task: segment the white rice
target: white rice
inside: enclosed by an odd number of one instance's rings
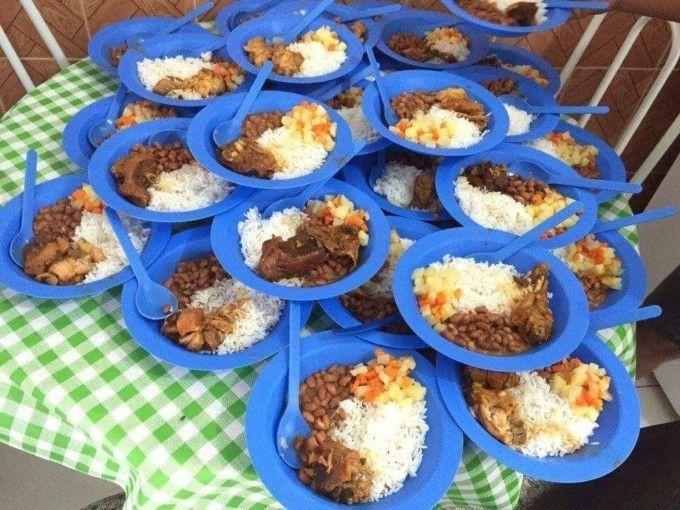
[[[425,446],[425,436],[429,428],[426,422],[426,408],[424,400],[404,405],[393,402],[382,404],[370,404],[354,398],[341,401],[340,406],[346,414],[346,418],[330,432],[331,438],[341,443],[348,448],[359,452],[366,460],[373,473],[371,492],[369,501],[375,501],[398,491],[408,476],[416,476],[422,457]]]
[[[513,395],[519,404],[518,414],[525,423],[527,430],[527,439],[525,444],[516,447],[521,453],[535,457],[560,456],[573,452],[588,443],[588,439],[598,425],[595,421],[576,414],[567,400],[552,391],[547,381],[535,372],[519,372],[520,381],[518,385],[507,390],[509,394]]]
[[[98,214],[85,211],[82,216],[80,224],[76,227],[72,240],[83,239],[103,252],[106,258],[102,261],[95,263],[92,268],[86,275],[83,283],[87,283],[102,279],[116,273],[128,265],[128,260],[113,231],[106,215],[102,213]],[[123,216],[122,221],[137,252],[141,252],[146,244],[151,230],[138,220]]]
[[[524,134],[528,132],[531,128],[531,124],[536,118],[536,116],[529,113],[512,105],[504,103],[503,105],[509,117],[509,123],[508,136],[514,136]]]
[[[464,62],[468,57],[470,53],[470,49],[468,48],[467,41],[458,41],[454,43],[445,39],[439,39],[431,46],[436,50],[442,53],[453,55],[458,62]],[[430,59],[430,63],[447,63],[440,58],[436,57],[437,58]]]
[[[234,322],[232,332],[224,336],[216,352],[220,354],[231,353],[243,350],[263,339],[278,322],[285,303],[280,299],[260,293],[251,289],[234,279],[226,279],[217,282],[211,287],[198,291],[192,296],[191,307],[195,308],[199,307],[210,313],[214,312],[223,306],[237,300],[245,300],[244,305],[238,309],[237,318]]]
[[[527,0],[525,1],[537,4],[538,9],[535,15],[536,25],[541,24],[547,22],[547,9],[545,3],[541,0]],[[518,2],[515,0],[490,0],[495,5],[497,9],[506,14],[508,7]]]
[[[381,176],[376,179],[373,189],[376,193],[385,197],[392,204],[399,207],[420,210],[408,206],[413,198],[415,179],[424,171],[414,166],[392,161],[387,163]],[[436,201],[432,209],[438,209],[438,204]]]
[[[379,138],[380,136],[372,127],[364,115],[361,105],[359,105],[352,107],[344,107],[335,111],[348,123],[353,139],[361,139],[369,143]]]
[[[148,189],[150,196],[149,209],[159,211],[183,211],[194,210],[209,206],[227,197],[234,188],[229,182],[206,170],[197,163],[189,163],[174,171],[161,173],[155,181]]]
[[[331,73],[340,68],[347,58],[346,50],[329,50],[321,43],[317,41],[309,41],[307,42],[296,42],[288,45],[288,49],[301,54],[304,58],[301,68],[294,76],[299,77],[310,77],[323,75]]]
[[[152,59],[146,58],[137,63],[137,67],[140,81],[148,90],[152,90],[157,83],[162,79],[171,76],[181,79],[186,79],[196,74],[203,69],[208,69],[212,67],[210,60],[212,56],[212,52],[206,52],[197,57],[185,57],[180,55],[173,57],[169,57]]]
[[[466,176],[458,176],[454,193],[463,211],[476,223],[486,228],[495,229],[520,235],[530,230],[533,226],[533,218],[522,204],[510,196],[498,191],[487,191],[470,184]]]
[[[296,208],[289,208],[282,211],[276,211],[268,218],[263,219],[257,207],[253,207],[246,212],[245,219],[238,223],[238,232],[240,236],[241,250],[246,265],[251,268],[255,268],[259,262],[262,254],[262,244],[276,235],[286,240],[294,236],[298,227],[307,216],[304,212]]]
[[[291,136],[290,129],[286,126],[282,126],[275,129],[268,129],[257,138],[257,143],[272,153],[281,169],[272,174],[272,179],[288,179],[309,174],[322,166],[328,154],[325,148],[319,143],[307,143]]]
[[[535,149],[545,153],[558,159],[560,159],[556,151],[556,147],[554,143],[546,138],[542,137],[531,141],[526,144],[527,146]]]
[[[505,315],[511,312],[512,307],[522,293],[515,282],[515,277],[520,275],[514,266],[502,263],[490,264],[483,262],[478,262],[470,258],[456,257],[446,254],[441,262],[433,262],[429,267],[441,269],[448,267],[457,271],[458,277],[454,286],[461,291],[459,298],[453,298],[452,307],[458,311],[471,311],[480,306],[485,306],[489,311]]]

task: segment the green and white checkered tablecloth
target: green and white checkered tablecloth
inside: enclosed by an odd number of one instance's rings
[[[36,455],[119,484],[127,494],[126,508],[210,509],[231,508],[263,509],[281,507],[259,481],[246,452],[243,419],[249,391],[257,375],[257,367],[217,373],[192,372],[159,362],[138,346],[125,331],[119,307],[120,288],[90,298],[61,302],[28,298],[0,287],[0,441]],[[29,146],[38,149],[40,181],[80,170],[61,151],[61,136],[65,122],[82,107],[115,89],[116,83],[102,74],[86,59],[62,71],[25,97],[0,120],[0,204],[21,191],[23,156]],[[459,508],[509,509],[516,506],[523,476],[501,465],[468,443],[454,484],[439,506],[446,509]],[[633,374],[635,366],[634,328],[628,326],[600,332]],[[629,212],[626,203],[619,201],[603,206],[602,215],[609,218]],[[308,327],[320,330],[327,322],[316,313]],[[632,243],[638,243],[634,230],[626,232]]]

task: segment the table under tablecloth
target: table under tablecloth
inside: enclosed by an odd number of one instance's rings
[[[244,415],[250,389],[258,374],[258,366],[215,373],[190,371],[158,361],[137,345],[125,329],[119,306],[120,288],[87,298],[60,302],[30,298],[0,287],[0,441],[30,453],[120,485],[127,494],[126,508],[170,508],[177,509],[226,508],[265,509],[281,507],[263,486],[250,463],[245,443]],[[64,123],[81,108],[116,89],[117,84],[86,59],[71,65],[25,96],[0,119],[0,204],[21,192],[24,152],[31,146],[39,151],[39,181],[82,170],[70,162],[60,147]],[[522,475],[496,462],[467,440],[455,482],[439,506],[443,508],[511,509],[518,503]],[[599,332],[601,338],[617,353],[633,376],[635,368],[635,328],[629,325]],[[601,206],[600,216],[608,219],[630,213],[626,202],[619,199]],[[324,329],[331,323],[316,309],[306,328],[313,330]],[[637,246],[636,232],[630,228],[623,233]]]

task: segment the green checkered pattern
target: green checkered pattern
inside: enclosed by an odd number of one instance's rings
[[[258,366],[219,373],[193,372],[159,362],[138,347],[125,330],[119,309],[119,288],[94,297],[64,302],[32,299],[1,288],[0,299],[0,441],[36,455],[121,485],[127,494],[126,508],[209,509],[234,508],[260,509],[281,508],[258,479],[246,452],[243,419],[250,388],[257,376]],[[30,93],[9,111],[0,122],[0,204],[21,191],[23,155],[30,146],[40,151],[39,173],[41,181],[79,170],[61,151],[61,135],[65,122],[80,108],[115,89],[116,83],[102,75],[87,59],[74,64]],[[440,504],[441,508],[512,509],[518,502],[522,476],[496,462],[468,442],[454,485]],[[635,330],[629,326],[602,331],[602,337],[625,363],[633,376],[635,364]],[[600,214],[608,219],[630,212],[622,200],[604,205]],[[330,322],[317,311],[307,327],[312,330],[325,329]],[[637,244],[635,231],[627,231],[630,241]]]

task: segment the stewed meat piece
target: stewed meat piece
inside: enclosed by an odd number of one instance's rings
[[[534,345],[544,342],[550,338],[554,323],[553,315],[548,306],[548,280],[549,266],[544,263],[536,265],[525,277],[517,279],[519,284],[528,288],[518,306],[513,309],[511,316],[512,320],[517,326],[519,333],[529,343]]]
[[[324,262],[328,256],[326,251],[317,238],[303,231],[285,241],[276,236],[264,242],[262,248],[262,254],[257,267],[258,273],[264,278],[271,281],[277,281],[283,279],[306,276],[311,270]]]
[[[221,150],[219,156],[221,161],[225,166],[238,173],[249,176],[254,176],[260,178],[270,178],[277,170],[278,164],[274,155],[251,138],[241,138],[224,146]]]
[[[436,198],[436,194],[434,184],[434,174],[428,171],[424,171],[417,176],[414,182],[413,195],[409,207],[417,209],[429,209]]]
[[[118,183],[118,190],[120,194],[134,204],[141,207],[146,207],[149,203],[151,198],[147,189],[154,181],[161,172],[156,164],[156,160],[147,153],[131,152],[130,154],[122,158],[115,163],[112,168],[112,172]]]

